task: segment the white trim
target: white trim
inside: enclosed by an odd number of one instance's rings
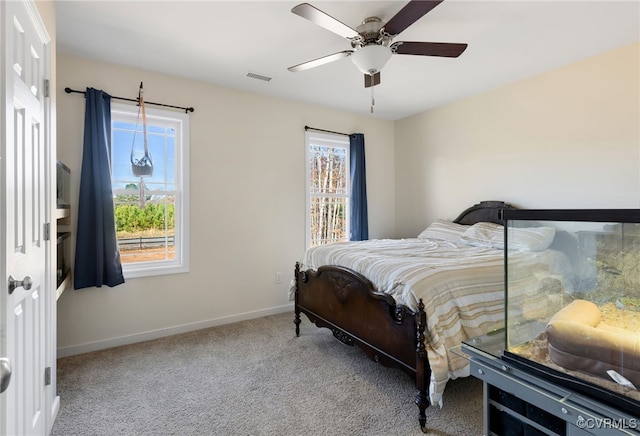
[[[43,44],[47,45],[51,43],[51,38],[47,30],[43,20],[39,13],[35,0],[25,0],[24,2],[25,8],[31,20],[34,25],[40,39]]]
[[[158,261],[156,262],[140,262],[125,264],[123,264],[123,275],[125,280],[139,278],[163,275],[184,273],[189,272],[189,265],[184,262],[181,264],[175,263]]]
[[[52,425],[55,420],[59,412],[60,408],[60,396],[56,395],[53,400],[51,407]],[[55,370],[52,367],[52,372]],[[53,374],[52,374],[52,378],[53,378]]]
[[[310,247],[311,232],[310,227],[310,165],[309,158],[310,156],[309,149],[311,138],[311,132],[305,130],[305,251]]]
[[[119,337],[80,345],[58,348],[57,353],[58,358],[66,357],[106,349],[113,348],[119,346],[132,344],[198,330],[239,322],[287,312],[293,312],[293,302],[285,305],[213,319],[186,324]]]
[[[188,114],[157,108],[146,108],[146,115],[150,123],[156,122],[161,125],[175,125],[180,132],[175,137],[175,186],[178,188],[175,195],[175,259],[164,261],[128,263],[121,264],[125,280],[136,278],[189,272],[190,268],[190,234],[189,230],[190,204],[189,181],[188,171],[190,146],[190,127]],[[127,119],[134,124],[137,120],[137,106],[133,105],[113,102],[111,106],[112,118],[114,113],[120,119]],[[149,192],[153,192],[152,188]]]
[[[351,185],[350,174],[350,140],[345,135],[312,131],[306,130],[305,133],[305,223],[305,249],[310,248],[311,242],[311,231],[310,226],[311,216],[311,212],[310,165],[310,147],[311,143],[327,147],[343,148],[346,150],[347,186],[350,190]],[[346,236],[349,237],[350,231],[350,220],[347,214],[346,226]],[[332,197],[332,194],[326,194],[322,197]],[[335,197],[346,197],[343,195],[335,195]],[[350,193],[347,193],[347,198],[350,198]]]

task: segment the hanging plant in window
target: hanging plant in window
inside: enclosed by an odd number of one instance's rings
[[[141,81],[139,92],[139,103],[138,118],[135,129],[131,151],[131,166],[133,175],[140,178],[139,188],[140,190],[140,208],[144,208],[146,200],[144,177],[150,177],[153,173],[153,164],[151,154],[149,150],[148,143],[145,108],[143,93],[143,84]],[[136,147],[136,136],[140,119],[142,120],[143,132],[143,147]]]

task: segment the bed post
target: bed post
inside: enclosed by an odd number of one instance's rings
[[[417,340],[416,355],[416,381],[417,391],[415,399],[415,403],[419,409],[419,423],[422,431],[426,434],[426,409],[429,405],[428,390],[428,383],[427,378],[431,378],[428,369],[427,354],[425,344],[426,317],[425,306],[422,299],[419,299],[418,310],[416,313]]]
[[[295,313],[294,320],[296,335],[298,338],[300,334],[300,325],[301,323],[300,312],[298,304],[298,279],[300,271],[300,263],[296,262],[295,266],[294,277],[295,282],[294,303],[294,307]]]

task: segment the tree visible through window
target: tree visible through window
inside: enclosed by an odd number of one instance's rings
[[[188,115],[171,111],[146,108],[146,129],[149,153],[153,164],[153,174],[141,176],[132,165],[132,155],[144,148],[144,134],[142,120],[138,118],[137,106],[112,104],[112,186],[114,198],[116,233],[125,278],[188,271],[187,252],[188,240],[187,215],[188,193],[184,167],[188,161]]]
[[[349,142],[347,137],[340,135],[332,135],[307,131],[306,135],[307,149],[307,172],[308,176],[307,191],[307,225],[307,247],[344,241],[349,239]]]

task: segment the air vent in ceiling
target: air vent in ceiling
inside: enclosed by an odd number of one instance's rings
[[[247,77],[264,81],[268,82],[273,79],[272,78],[261,74],[251,72],[247,73]]]

